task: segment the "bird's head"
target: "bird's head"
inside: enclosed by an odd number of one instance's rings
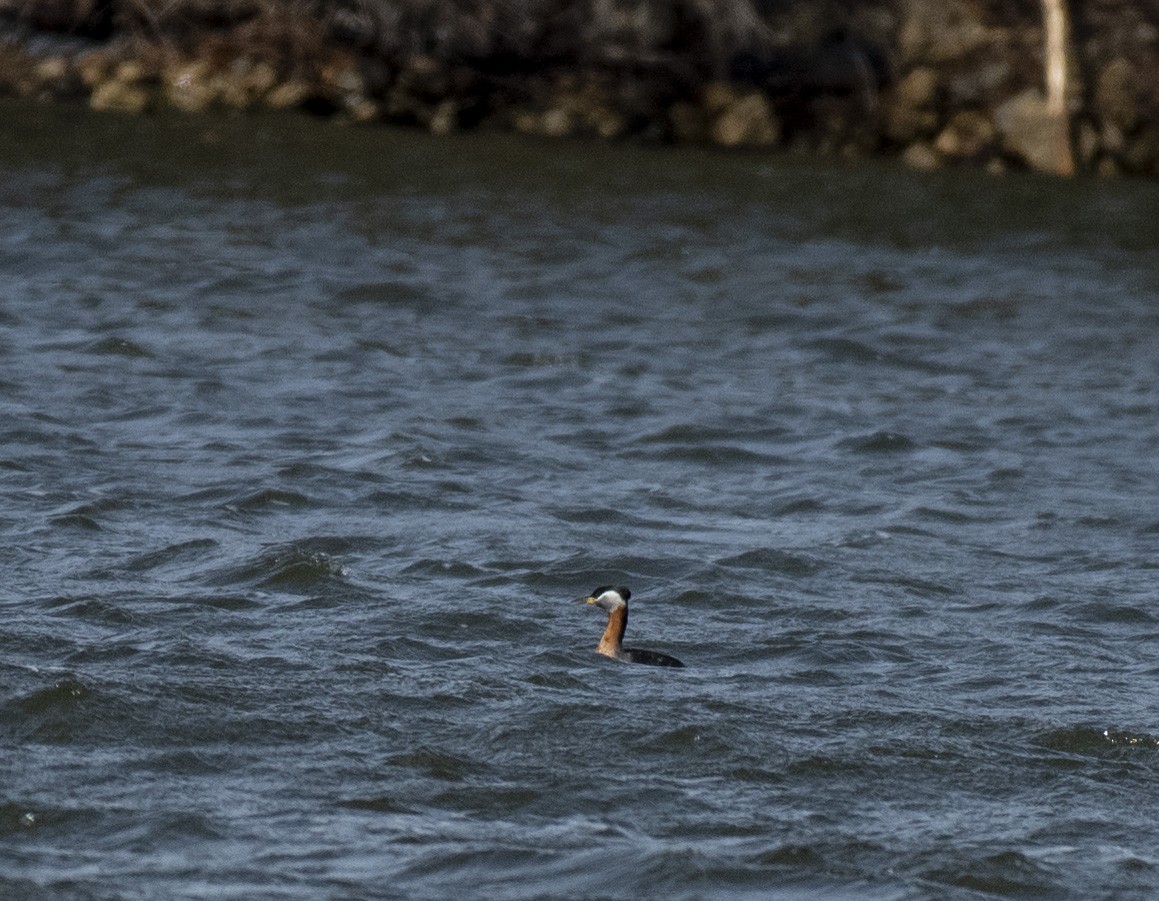
[[[625,587],[602,586],[597,588],[589,595],[578,600],[582,602],[595,605],[608,612],[625,607],[631,595],[629,589]]]

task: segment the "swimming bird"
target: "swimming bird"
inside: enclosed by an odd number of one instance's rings
[[[659,652],[623,647],[622,640],[626,629],[628,617],[628,601],[631,595],[629,588],[623,587],[602,586],[597,588],[589,596],[578,598],[579,602],[596,605],[608,613],[608,624],[596,649],[597,653],[622,661],[659,666],[685,667],[681,661],[671,656]]]

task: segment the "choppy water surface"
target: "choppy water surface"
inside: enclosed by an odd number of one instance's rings
[[[13,108],[0,143],[0,485],[0,896],[15,898],[1152,898],[1159,889],[1159,504],[1159,194],[1154,187],[817,167],[781,160],[348,130],[292,120],[134,120]],[[593,655],[603,618],[571,600],[604,582],[633,588],[632,643],[683,657],[684,671],[624,666]]]

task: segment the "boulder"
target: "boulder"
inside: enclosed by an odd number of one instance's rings
[[[775,146],[779,141],[781,133],[780,124],[766,96],[757,90],[735,98],[717,117],[712,126],[711,135],[714,142],[727,148]]]
[[[960,161],[977,161],[986,157],[993,151],[995,143],[995,130],[993,125],[983,113],[973,110],[965,110],[954,115],[946,126],[938,135],[934,143],[934,149],[944,157]]]
[[[740,93],[734,85],[728,82],[714,81],[703,87],[700,98],[702,106],[709,116],[716,117],[722,113],[740,97]]]
[[[364,97],[352,100],[343,111],[350,121],[361,124],[366,124],[376,122],[382,119],[382,110],[379,104],[373,100]]]
[[[1117,58],[1102,69],[1097,78],[1095,94],[1095,105],[1097,114],[1105,124],[1113,126],[1127,135],[1137,127],[1140,118],[1137,79],[1135,68],[1127,59]]]
[[[370,121],[377,115],[377,106],[370,100],[368,87],[365,79],[355,60],[344,55],[335,55],[322,64],[318,73],[318,79],[322,94],[328,98],[334,109],[343,111],[356,121]]]
[[[990,105],[994,99],[1010,89],[1005,86],[1018,82],[1010,59],[1007,55],[985,61],[982,61],[962,68],[946,78],[945,91],[948,103],[956,107],[971,105]]]
[[[1028,89],[1003,103],[995,111],[994,117],[1004,150],[1020,159],[1034,170],[1065,175],[1073,174],[1074,166],[1073,152],[1070,145],[1069,126],[1065,118],[1049,112],[1045,98],[1035,89]]]
[[[314,90],[310,84],[302,79],[293,78],[276,86],[265,96],[264,101],[267,106],[273,109],[280,110],[292,109],[300,107],[314,94]]]
[[[1110,157],[1103,157],[1099,161],[1096,167],[1096,174],[1102,178],[1116,178],[1122,174],[1121,168],[1115,159]]]
[[[889,97],[885,120],[886,135],[892,140],[901,143],[908,143],[933,134],[938,124],[938,111],[939,86],[937,73],[930,67],[919,67],[909,72],[897,83]]]
[[[460,107],[458,101],[451,99],[446,99],[439,103],[432,112],[427,126],[430,132],[437,135],[444,135],[452,133],[458,129],[460,112]]]
[[[937,104],[939,91],[938,73],[931,67],[918,67],[907,73],[895,86],[893,95],[896,102],[903,106],[922,109],[932,108]]]
[[[1076,127],[1075,144],[1078,161],[1085,170],[1090,170],[1094,165],[1102,146],[1098,130],[1088,119],[1082,119]]]
[[[918,142],[907,147],[901,157],[904,164],[911,168],[923,171],[931,171],[941,168],[943,164],[942,158],[928,143]]]
[[[214,100],[214,91],[208,82],[209,66],[203,59],[194,61],[182,61],[167,69],[163,76],[166,100],[174,107],[185,112],[199,112],[205,110]]]
[[[64,56],[52,55],[39,60],[34,67],[35,77],[43,83],[53,83],[61,81],[67,77],[70,69],[68,61]]]
[[[150,101],[149,92],[138,83],[127,82],[116,78],[112,78],[98,84],[91,93],[89,103],[92,109],[100,111],[114,111],[132,113],[141,113],[148,108]]]
[[[146,81],[150,76],[141,60],[135,59],[127,59],[117,64],[113,72],[113,78],[126,84],[136,84]]]
[[[923,62],[944,64],[964,59],[993,41],[991,30],[981,18],[981,5],[971,4],[930,2],[926,0],[903,0],[900,4],[903,25],[899,36],[899,46],[902,60],[907,63]]]
[[[617,111],[605,107],[594,111],[589,118],[589,123],[599,137],[609,140],[621,137],[628,131],[628,123],[625,117]]]
[[[96,88],[98,84],[106,80],[115,62],[107,54],[100,50],[94,50],[82,54],[75,59],[75,66],[78,74],[84,86],[91,90]]]
[[[564,106],[554,106],[543,113],[539,121],[540,133],[545,136],[555,138],[567,137],[573,134],[575,126],[573,118],[569,110]]]
[[[39,60],[32,70],[32,84],[29,88],[44,97],[67,98],[71,99],[85,96],[86,92],[79,75],[67,57],[56,55],[51,55]]]
[[[1103,148],[1107,153],[1114,154],[1120,154],[1125,150],[1126,144],[1126,137],[1121,129],[1116,125],[1110,122],[1104,122],[1103,127],[1100,133],[1100,140]]]

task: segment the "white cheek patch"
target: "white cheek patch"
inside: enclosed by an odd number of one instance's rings
[[[620,594],[614,590],[609,590],[600,595],[597,599],[597,605],[606,610],[609,611],[625,606],[626,603]]]

